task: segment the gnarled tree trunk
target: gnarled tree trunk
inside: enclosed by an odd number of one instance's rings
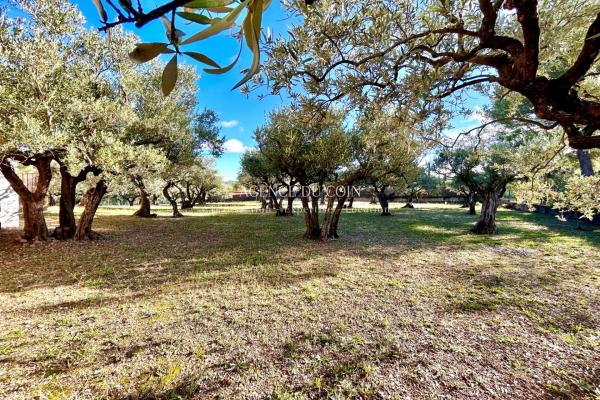
[[[75,238],[78,240],[83,240],[88,239],[92,240],[96,239],[100,236],[92,231],[92,225],[95,214],[100,203],[107,190],[107,186],[105,181],[102,179],[96,183],[95,187],[90,189],[85,193],[82,201],[84,204],[84,209],[82,214],[76,231]]]
[[[35,200],[33,197],[27,197],[21,198],[22,202],[22,208],[24,220],[24,229],[23,238],[29,241],[36,240],[48,240],[48,229],[43,212],[44,208],[44,201]]]
[[[351,197],[348,199],[348,203],[347,208],[352,209],[353,207],[353,203],[355,198],[354,197]]]
[[[492,191],[488,191],[483,194],[483,199],[480,218],[472,231],[477,234],[493,234],[497,232],[496,221],[496,214],[499,204],[499,193],[493,190]]]
[[[61,194],[59,202],[59,226],[55,230],[53,236],[58,239],[69,239],[75,236],[76,229],[76,220],[74,214],[74,209],[76,202],[76,189],[77,183],[76,178],[70,174],[65,166],[61,166],[60,170],[61,180]]]
[[[174,184],[170,182],[163,188],[163,195],[171,205],[172,207],[172,216],[176,218],[179,217],[183,217],[183,214],[180,213],[178,209],[178,205],[176,199],[170,194],[169,189],[174,186]]]
[[[134,184],[138,187],[140,195],[140,208],[132,215],[145,218],[156,217],[156,214],[151,214],[151,205],[148,192],[145,187],[142,176],[135,176],[132,180]]]
[[[471,215],[476,215],[476,197],[474,192],[472,191],[468,193],[468,198],[467,200],[469,209],[468,213]]]
[[[287,198],[287,205],[286,212],[285,210],[286,215],[291,216],[293,215],[293,203],[295,199],[295,194],[289,194]]]
[[[580,149],[576,151],[580,166],[581,175],[585,177],[589,177],[594,175],[592,160],[589,151]]]
[[[339,237],[338,232],[338,227],[339,219],[343,209],[344,201],[346,200],[342,201],[338,200],[338,204],[334,212],[333,217],[329,231],[330,231],[330,237],[337,238]]]
[[[408,195],[407,201],[403,207],[404,208],[414,208],[413,202],[414,196],[412,192]]]
[[[265,196],[261,193],[259,199],[260,197],[261,206],[261,210],[266,211],[268,206],[268,202]]]
[[[76,220],[74,214],[74,208],[76,204],[76,191],[77,185],[85,180],[89,171],[97,176],[102,172],[99,168],[92,166],[87,166],[80,171],[76,176],[71,175],[66,166],[62,164],[60,168],[61,180],[61,194],[59,204],[59,226],[54,231],[53,236],[58,239],[70,239],[74,237],[77,229]]]
[[[377,197],[381,208],[382,210],[381,216],[390,216],[392,215],[390,211],[389,210],[389,205],[388,196],[382,191],[377,193]]]
[[[38,177],[35,190],[31,191],[23,182],[7,159],[0,164],[0,169],[7,180],[13,189],[19,196],[23,208],[24,226],[23,239],[30,241],[37,240],[47,240],[48,236],[48,231],[46,222],[43,213],[49,185],[52,177],[50,166],[54,156],[45,154],[26,158],[23,165],[31,165],[35,166],[38,172]]]
[[[327,203],[327,207],[324,216],[323,222],[319,239],[322,241],[325,241],[330,238],[338,238],[337,228],[340,215],[344,206],[344,204],[347,198],[347,192],[344,192],[344,194],[339,196],[330,196]],[[335,208],[333,207],[335,202],[336,205]]]
[[[310,197],[302,195],[301,199],[303,206],[304,217],[306,228],[305,232],[304,237],[310,239],[318,239],[320,235],[321,231],[318,214],[318,209],[319,197],[315,196],[312,196],[312,191],[310,191]]]

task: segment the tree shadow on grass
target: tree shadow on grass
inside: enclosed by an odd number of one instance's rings
[[[352,307],[345,309],[346,317],[379,307],[390,316],[393,331],[399,328],[392,324],[410,308],[411,319],[401,328],[421,335],[403,339],[404,355],[391,344],[357,344],[353,354],[348,353],[348,342],[319,336],[292,336],[290,342],[263,342],[265,353],[280,351],[282,364],[292,356],[309,359],[315,354],[331,356],[316,371],[325,387],[336,390],[346,381],[370,391],[363,369],[371,364],[407,365],[400,359],[424,354],[450,366],[442,351],[414,346],[422,337],[421,316],[427,317],[432,328],[444,330],[432,317],[464,319],[460,326],[466,332],[483,318],[501,311],[511,323],[519,324],[522,316],[529,316],[544,329],[555,328],[567,333],[575,324],[586,329],[597,322],[586,314],[576,315],[579,303],[570,301],[545,304],[535,300],[538,295],[562,297],[570,287],[560,287],[567,280],[575,281],[588,273],[588,269],[557,265],[556,261],[534,268],[527,265],[527,258],[545,256],[527,242],[573,239],[575,244],[591,244],[565,230],[557,229],[546,218],[502,211],[499,217],[501,233],[497,237],[477,236],[465,232],[476,220],[459,209],[397,211],[395,217],[385,218],[372,214],[345,214],[340,223],[342,238],[327,244],[304,240],[302,217],[280,219],[268,214],[232,214],[146,220],[120,216],[100,216],[97,227],[107,232],[107,239],[96,242],[57,242],[17,248],[15,253],[3,253],[2,260],[12,257],[0,270],[0,287],[6,292],[8,278],[25,289],[40,289],[34,304],[51,288],[58,303],[29,308],[29,312],[56,313],[75,308],[77,314],[85,314],[84,308],[108,305],[113,313],[112,303],[106,296],[120,296],[132,292],[132,298],[122,297],[122,302],[141,299],[152,303],[166,284],[166,291],[199,290],[200,296],[175,298],[178,308],[190,307],[189,300],[215,305],[214,315],[198,305],[198,314],[211,322],[210,335],[240,327],[224,317],[261,315],[262,309],[252,309],[255,298],[243,292],[241,304],[233,301],[225,312],[219,305],[221,287],[228,286],[229,296],[235,297],[240,286],[276,288],[313,283],[326,293],[323,299],[308,299],[293,288],[274,300],[290,300],[286,307],[305,307],[322,319],[322,325],[307,322],[308,332],[323,333],[318,327],[333,325],[337,303],[330,299],[337,295],[349,301]],[[117,391],[115,398],[157,399],[182,397],[203,398],[232,384],[236,371],[229,371],[232,350],[226,349],[215,359],[225,364],[211,365],[223,381],[201,380],[202,376],[181,376],[171,384],[145,387],[125,398]],[[110,363],[114,357],[141,352],[155,354],[157,349],[141,349],[125,337],[123,345],[105,349],[108,356],[97,356]],[[76,290],[84,286],[94,288],[89,298],[66,302],[60,290],[70,285]],[[383,330],[372,319],[354,326],[369,340]],[[482,257],[471,265],[462,265],[460,256],[478,252],[503,262],[492,266]],[[441,264],[414,266],[411,262],[422,261],[421,252],[440,253]],[[471,360],[477,369],[490,372],[491,367],[459,353],[450,359],[457,362]],[[331,286],[327,280],[346,273],[344,260],[353,257],[350,273]],[[202,326],[191,320],[179,318],[173,324],[190,326],[195,335]],[[291,388],[318,396],[323,395],[321,389],[293,384]],[[417,303],[421,295],[424,310],[409,307],[408,301],[414,292]],[[136,382],[147,382],[155,371],[145,371],[133,377]],[[244,325],[239,330],[240,335],[252,336],[260,328]],[[405,269],[407,273],[405,286],[397,289],[389,285],[390,281],[403,281]],[[462,252],[447,264],[445,252]],[[289,313],[273,307],[268,303],[272,316]],[[204,297],[204,287],[214,290],[215,297]],[[448,297],[440,288],[461,294]],[[510,370],[504,369],[504,376],[510,379]],[[286,330],[295,329],[293,324],[286,324]],[[462,331],[451,342],[459,342]],[[537,348],[545,349],[544,344],[536,343]],[[1,294],[10,301],[12,294]],[[350,335],[340,331],[338,337]],[[502,343],[496,348],[505,351]],[[170,377],[168,370],[160,373]]]
[[[181,279],[198,279],[223,278],[244,272],[268,284],[286,283],[290,284],[296,281],[335,274],[335,269],[328,265],[314,265],[303,270],[289,268],[301,264],[313,256],[312,249],[319,248],[318,243],[302,240],[302,227],[294,220],[275,218],[271,215],[251,214],[229,214],[227,215],[189,216],[183,219],[161,218],[149,220],[126,216],[100,216],[95,224],[104,235],[106,239],[92,242],[60,241],[23,245],[3,243],[1,258],[5,261],[0,269],[0,292],[18,292],[23,290],[58,287],[68,285],[77,285],[101,289],[123,289],[148,291],[165,283],[174,283]]]
[[[0,292],[16,292],[29,289],[76,285],[102,289],[124,289],[149,293],[164,284],[190,280],[208,285],[233,279],[251,281],[264,285],[290,285],[306,280],[334,277],[342,267],[336,258],[354,252],[369,261],[380,260],[380,248],[410,252],[450,245],[462,246],[477,244],[514,247],[535,247],[536,243],[566,239],[581,240],[594,246],[600,246],[597,233],[572,230],[550,216],[504,211],[499,211],[500,234],[490,237],[467,233],[476,218],[465,213],[463,209],[444,208],[440,209],[398,209],[394,216],[385,218],[373,213],[345,213],[341,220],[341,239],[325,244],[302,239],[303,228],[302,215],[291,218],[275,218],[270,214],[240,213],[171,218],[143,219],[127,216],[101,215],[95,223],[106,238],[95,242],[55,241],[45,244],[5,247],[0,247],[5,265],[0,270]]]
[[[497,217],[498,233],[494,235],[475,235],[470,232],[478,217],[469,215],[461,208],[427,209],[396,209],[392,217],[381,217],[371,214],[353,214],[344,215],[341,224],[342,238],[346,235],[357,240],[368,239],[389,244],[400,243],[411,243],[418,247],[424,244],[497,244],[502,242],[514,245],[528,244],[558,240],[581,240],[590,245],[600,248],[600,232],[589,232],[576,229],[577,225],[574,221],[561,222],[553,216],[540,214],[519,212],[510,210],[499,210]]]

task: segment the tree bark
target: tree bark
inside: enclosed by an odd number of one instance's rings
[[[261,193],[259,196],[261,204],[261,210],[266,211],[268,206],[268,202],[265,195]]]
[[[44,201],[37,201],[30,198],[22,198],[22,206],[24,221],[24,230],[23,239],[30,241],[36,240],[40,240],[44,241],[48,239],[48,229],[43,212],[44,206]]]
[[[59,226],[54,231],[53,236],[58,239],[72,239],[75,235],[77,226],[74,214],[74,208],[76,204],[76,191],[77,185],[85,180],[90,172],[97,176],[103,171],[101,169],[91,165],[86,166],[75,176],[71,175],[66,166],[62,164],[60,168],[61,180],[61,192],[59,208]]]
[[[408,197],[406,204],[402,207],[405,208],[414,208],[413,201],[414,196],[412,192],[411,192]]]
[[[273,206],[272,206],[276,211],[275,216],[283,216],[285,215],[285,211],[283,208],[283,197],[282,197],[278,199],[276,194],[274,190],[268,189],[269,190],[270,202]]]
[[[156,214],[151,214],[151,205],[148,192],[145,187],[142,177],[137,176],[133,178],[133,183],[138,187],[140,195],[140,207],[133,215],[138,217],[147,218],[156,217]]]
[[[472,230],[475,234],[495,234],[497,230],[496,223],[496,214],[499,203],[499,195],[497,191],[488,191],[484,193],[481,211],[480,219]]]
[[[305,232],[304,237],[310,239],[318,239],[320,235],[321,231],[320,224],[319,226],[318,209],[319,197],[312,196],[312,191],[309,193],[311,194],[310,198],[306,196],[301,196],[301,200],[303,205],[304,213],[304,217],[306,228]]]
[[[181,207],[183,209],[193,209],[194,203],[194,197],[192,194],[191,189],[189,184],[186,184],[186,187],[185,194],[182,190],[181,193],[182,194]]]
[[[347,208],[352,209],[353,207],[354,197],[350,197],[348,200],[348,204]]]
[[[59,202],[59,225],[55,230],[53,236],[58,239],[70,239],[75,236],[76,228],[76,220],[74,214],[74,209],[76,202],[76,187],[77,183],[75,177],[69,173],[65,166],[61,166],[60,170],[61,180],[61,194]]]
[[[578,149],[577,152],[577,156],[579,161],[580,167],[581,175],[585,177],[589,177],[594,175],[592,160],[590,154],[588,150],[584,150]]]
[[[321,241],[325,241],[331,238],[338,238],[337,228],[340,215],[342,211],[345,202],[347,198],[347,194],[345,191],[344,194],[338,197],[331,195],[328,200],[327,205],[319,238]],[[336,207],[333,208],[334,203],[336,203]]]
[[[344,201],[342,201],[338,200],[338,204],[334,212],[333,218],[330,229],[330,237],[337,238],[339,237],[337,229],[338,229],[339,218],[340,218],[344,204],[345,199]]]
[[[183,217],[183,214],[180,213],[178,209],[178,205],[176,199],[169,193],[169,189],[175,185],[172,183],[168,183],[163,189],[163,195],[171,205],[172,207],[172,215],[174,218]]]
[[[28,159],[26,165],[34,165],[38,172],[38,177],[35,190],[31,191],[23,182],[11,165],[7,160],[0,164],[0,170],[13,189],[19,196],[23,208],[24,226],[23,239],[30,241],[48,239],[48,231],[47,226],[43,212],[49,186],[52,176],[50,165],[53,159],[52,155],[39,155]]]
[[[293,203],[295,199],[295,195],[292,194],[287,196],[287,202],[286,215],[291,216],[293,216]]]
[[[381,216],[390,216],[392,215],[389,210],[389,205],[388,196],[382,191],[376,194],[381,208],[382,210]]]
[[[467,202],[468,200],[468,205],[469,209],[468,213],[471,215],[476,215],[476,200],[475,193],[471,191],[470,193],[469,191]]]
[[[84,207],[76,232],[75,237],[78,240],[83,240],[88,239],[93,240],[99,238],[99,235],[92,231],[92,225],[97,209],[99,206],[101,201],[107,190],[107,186],[105,181],[102,179],[97,182],[94,188],[89,189],[85,194],[83,199]]]

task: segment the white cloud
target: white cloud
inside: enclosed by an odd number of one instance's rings
[[[489,119],[485,114],[484,110],[479,106],[476,106],[474,110],[466,121],[470,122],[486,123]]]
[[[235,120],[227,120],[221,122],[221,126],[224,128],[231,128],[239,125],[240,123],[239,121]]]
[[[248,147],[243,144],[240,140],[236,139],[229,139],[224,143],[223,148],[224,146],[224,151],[230,153],[243,153],[244,151],[252,149],[251,147]]]

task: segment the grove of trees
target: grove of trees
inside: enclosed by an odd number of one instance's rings
[[[0,169],[19,196],[23,207],[24,225],[24,238],[28,240],[46,240],[50,234],[43,213],[44,206],[52,179],[60,179],[59,226],[52,232],[56,238],[93,238],[92,224],[96,210],[108,190],[123,191],[123,187],[133,187],[139,192],[140,208],[135,214],[144,217],[151,216],[150,187],[173,184],[188,195],[188,207],[199,202],[220,183],[206,156],[208,152],[219,156],[224,140],[219,136],[217,115],[210,110],[198,111],[196,95],[196,72],[190,67],[181,68],[177,85],[169,97],[164,96],[156,88],[162,78],[162,66],[158,61],[137,65],[131,61],[126,49],[138,39],[117,29],[111,32],[110,41],[97,32],[85,29],[83,18],[74,6],[59,0],[27,0],[19,3],[13,11],[25,16],[12,17],[4,11],[0,19],[0,92]],[[81,199],[85,209],[78,223],[75,218],[74,211],[78,190],[83,184],[87,188]],[[21,180],[21,172],[34,168],[38,175],[35,187],[29,187]],[[156,180],[161,176],[165,177],[163,184]]]
[[[478,200],[483,204],[473,233],[496,233],[496,212],[507,190],[528,204],[545,203],[593,218],[600,208],[597,152],[600,147],[600,85],[599,81],[600,17],[598,1],[553,2],[529,0],[427,1],[381,0],[354,2],[344,0],[293,1],[281,3],[293,15],[289,35],[274,37],[262,28],[262,17],[271,2],[260,0],[168,1],[149,10],[126,1],[94,0],[101,19],[99,30],[89,30],[77,8],[61,0],[22,0],[0,10],[0,170],[21,199],[26,240],[95,238],[91,223],[106,194],[140,204],[135,216],[153,218],[152,206],[160,196],[171,206],[173,217],[216,196],[223,184],[211,161],[224,151],[217,112],[198,107],[196,69],[178,61],[183,57],[205,65],[206,74],[225,74],[235,66],[241,55],[223,68],[207,55],[189,50],[189,45],[228,30],[252,51],[252,63],[236,87],[248,92],[265,85],[272,94],[287,94],[292,103],[272,111],[254,134],[256,147],[242,156],[239,184],[257,187],[263,209],[273,208],[277,216],[293,216],[295,204],[301,203],[307,238],[325,241],[339,236],[338,227],[343,208],[352,206],[356,187],[369,188],[378,200],[382,216],[390,216],[390,201],[405,196],[407,208],[434,185],[461,192],[470,214],[475,215]],[[156,19],[163,21],[165,43],[143,43],[121,26],[141,27]],[[474,116],[470,95],[487,99],[479,113],[480,126],[459,131],[452,126],[456,117]],[[45,201],[59,195],[59,226],[49,231],[44,216]],[[38,176],[34,186],[23,181],[21,173],[34,170]],[[79,202],[85,209],[77,222],[74,209]],[[168,63],[159,62],[160,54],[167,54]],[[261,61],[261,47],[268,57]]]

